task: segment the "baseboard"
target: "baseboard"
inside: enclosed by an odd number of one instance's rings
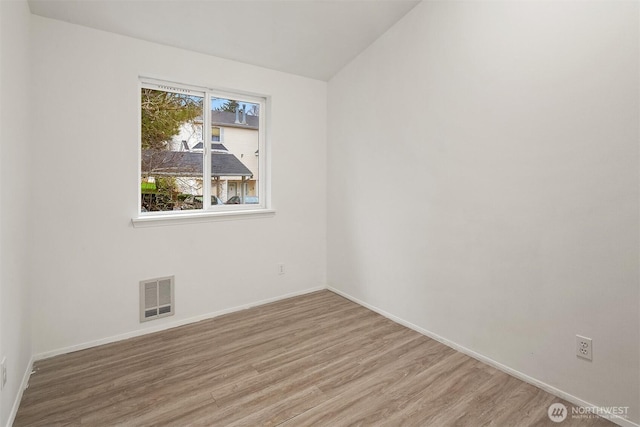
[[[8,418],[6,427],[10,427],[12,426],[18,411],[19,407],[24,391],[28,386],[30,376],[33,370],[33,364],[35,359],[32,357],[29,362],[26,370],[23,376],[22,381],[15,400]]]
[[[245,304],[227,309],[196,316],[152,327],[87,342],[67,347],[57,349],[37,354],[33,356],[32,360],[36,361],[56,356],[90,348],[119,341],[165,330],[209,319],[261,305],[326,289],[324,286],[320,286],[286,294],[279,296],[258,301]]]
[[[321,286],[287,294],[242,305],[227,309],[188,318],[154,327],[140,330],[41,353],[33,356],[24,375],[21,387],[9,417],[7,427],[11,427],[16,415],[24,391],[28,385],[29,378],[33,368],[34,361],[119,341],[181,326],[269,303],[322,290],[327,289],[377,313],[397,323],[416,331],[445,345],[536,387],[576,405],[591,408],[598,408],[598,407],[572,395],[476,352],[405,320],[330,286],[325,287]],[[623,427],[640,427],[640,425],[626,419],[613,416],[609,420]]]
[[[598,407],[572,395],[505,365],[449,340],[376,307],[335,288],[328,286],[327,289],[377,313],[397,323],[409,328],[426,336],[440,342],[445,345],[525,382],[576,405],[590,408],[597,409]],[[616,416],[613,416],[607,419],[623,427],[640,427],[640,424],[637,424],[627,419]]]

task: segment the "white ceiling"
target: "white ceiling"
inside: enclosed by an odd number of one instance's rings
[[[42,16],[154,42],[326,81],[368,46],[417,4],[418,0],[336,0],[332,1],[310,0],[181,0],[29,0],[31,12]]]

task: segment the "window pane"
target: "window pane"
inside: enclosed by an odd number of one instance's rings
[[[260,109],[258,104],[224,98],[211,98],[211,116],[212,180],[211,184],[212,204],[259,204],[258,186],[259,168],[259,119]]]
[[[202,209],[203,153],[202,147],[203,127],[203,97],[171,92],[143,88],[141,94],[141,211],[166,211],[192,209]]]

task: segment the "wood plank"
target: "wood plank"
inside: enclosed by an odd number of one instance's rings
[[[383,425],[485,426],[557,426],[547,416],[548,405],[562,400],[389,320],[329,291],[319,291],[168,330],[51,358],[37,362],[28,388],[24,393],[14,426],[89,425],[93,426],[204,425],[254,426],[259,425],[303,426]],[[567,418],[562,426],[603,426],[612,424],[600,418],[581,420]]]

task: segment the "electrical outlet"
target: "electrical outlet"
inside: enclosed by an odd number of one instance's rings
[[[4,357],[0,363],[0,378],[1,376],[0,385],[0,390],[3,389],[6,384],[7,380],[7,378],[6,357]]]
[[[284,275],[285,273],[285,265],[281,263],[279,264],[278,265],[278,274],[280,275]]]
[[[576,354],[578,357],[586,359],[592,361],[592,339],[578,335],[576,335]]]

